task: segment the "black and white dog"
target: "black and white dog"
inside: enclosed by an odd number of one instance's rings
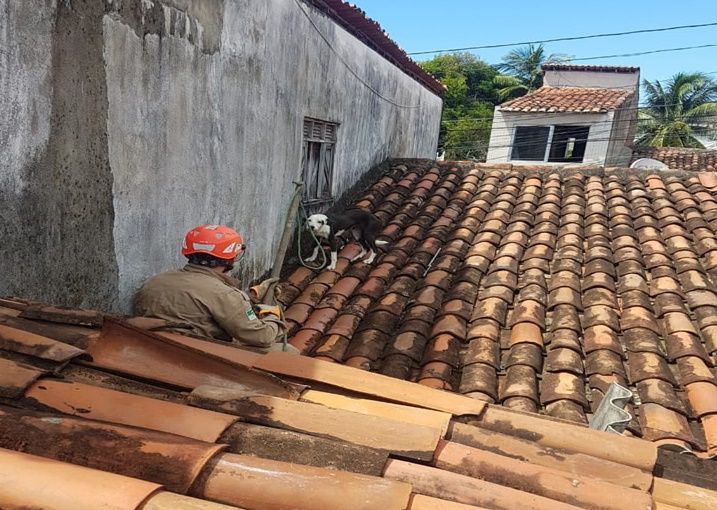
[[[307,218],[306,223],[318,239],[328,241],[331,251],[331,260],[327,268],[331,270],[335,269],[337,261],[338,245],[339,241],[338,236],[347,231],[351,231],[355,240],[359,242],[362,248],[361,253],[352,259],[352,262],[369,254],[365,261],[368,264],[372,264],[379,250],[377,246],[387,245],[387,241],[377,241],[376,237],[380,234],[381,223],[374,215],[366,211],[358,209],[351,209],[340,215],[329,218],[323,214],[313,214]],[[318,258],[319,248],[318,245],[306,262],[313,262]]]

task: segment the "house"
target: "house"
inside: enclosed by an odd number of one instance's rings
[[[29,0],[9,3],[0,16],[5,35],[0,53],[0,203],[0,257],[3,261],[0,294],[16,294],[61,304],[127,311],[132,294],[147,277],[184,263],[179,251],[184,232],[202,223],[225,223],[235,226],[249,242],[242,275],[247,281],[264,273],[273,261],[296,180],[303,181],[305,203],[323,209],[388,157],[434,158],[439,134],[443,86],[418,66],[363,11],[341,0],[130,0],[53,2]]]
[[[509,162],[538,164],[555,163],[586,163],[611,166],[627,166],[630,162],[637,120],[640,70],[635,67],[568,65],[551,64],[542,66],[544,85],[535,91],[497,106],[495,110],[487,159],[489,163]]]
[[[205,508],[209,510],[288,508],[303,510],[500,510],[651,509],[708,509],[717,506],[717,380],[714,369],[717,346],[717,179],[713,172],[648,172],[594,167],[520,166],[401,160],[377,177],[355,203],[381,217],[389,251],[370,266],[352,259],[358,247],[345,246],[334,271],[297,268],[282,283],[293,342],[306,355],[258,354],[217,342],[162,331],[163,321],[106,316],[99,311],[66,309],[18,299],[0,299],[0,474],[7,482],[0,494],[0,507],[57,510]],[[629,404],[609,402],[630,414],[613,423],[622,433],[607,433],[587,427],[614,382],[630,389],[634,396]]]

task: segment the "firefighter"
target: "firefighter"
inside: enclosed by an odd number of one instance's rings
[[[282,350],[286,326],[281,318],[281,311],[278,306],[259,305],[255,311],[250,299],[239,287],[239,281],[227,275],[244,254],[246,248],[241,236],[234,229],[221,225],[203,225],[190,230],[185,237],[181,253],[189,260],[183,268],[162,273],[149,279],[135,295],[134,306],[137,315],[157,318],[180,324],[193,334],[231,342],[236,345],[262,351]]]

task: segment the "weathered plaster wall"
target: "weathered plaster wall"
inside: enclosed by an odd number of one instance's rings
[[[583,163],[597,164],[604,165],[608,155],[609,142],[613,126],[613,112],[601,114],[535,113],[505,112],[496,109],[493,121],[487,161],[495,163],[511,161],[511,153],[514,134],[516,126],[522,126],[577,125],[591,125]],[[522,163],[537,164],[542,164],[542,162],[531,161]],[[553,166],[557,163],[545,163]]]
[[[308,116],[340,123],[335,164],[335,197],[350,187],[368,169],[389,157],[434,157],[441,109],[441,100],[320,13],[302,4],[342,58],[376,90],[400,104],[421,106],[409,109],[396,107],[378,97],[352,75],[313,28],[293,0],[251,0],[211,1],[173,0],[162,5],[145,1],[147,15],[135,9],[107,13],[103,23],[109,108],[108,128],[115,214],[114,234],[119,272],[119,301],[125,305],[139,284],[150,275],[183,263],[177,249],[184,231],[202,222],[222,222],[235,226],[247,237],[249,249],[241,268],[246,280],[262,274],[270,266],[295,180],[300,176],[302,118]],[[161,8],[165,24],[162,30],[157,8]],[[201,16],[195,15],[198,4],[202,6]]]
[[[588,71],[548,70],[544,74],[544,85],[556,87],[585,87],[612,88],[616,89],[621,88],[636,90],[639,88],[640,72],[630,73],[616,72]]]
[[[199,223],[222,222],[236,226],[246,237],[250,248],[241,269],[247,280],[263,273],[271,263],[295,180],[300,176],[302,118],[308,116],[340,123],[335,165],[335,197],[351,187],[368,169],[390,157],[434,157],[442,101],[319,12],[301,3],[337,52],[333,53],[292,0],[0,0],[0,295],[11,294],[63,304],[128,311],[132,294],[147,276],[183,263],[178,251],[184,231]],[[375,89],[397,102],[419,108],[400,108],[379,98],[349,72],[336,53]]]
[[[611,166],[621,166],[628,167],[632,159],[634,142],[636,134],[638,114],[639,95],[635,94],[632,98],[625,103],[621,109],[615,111],[614,116],[613,128],[610,137],[610,146],[609,146],[605,164]]]
[[[79,306],[115,306],[117,295],[117,270],[113,250],[112,180],[107,157],[106,117],[107,101],[102,54],[102,29],[103,3],[93,0],[56,1],[52,0],[0,0],[0,181],[0,294],[11,294]]]

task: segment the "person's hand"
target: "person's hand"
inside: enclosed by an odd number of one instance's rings
[[[269,278],[254,286],[249,289],[249,293],[251,300],[255,303],[260,303],[266,300],[267,294],[270,289],[273,285],[279,281],[279,278],[275,277],[273,278]]]
[[[258,315],[261,317],[272,316],[278,319],[282,320],[282,314],[280,306],[261,305],[257,305],[258,311]]]

